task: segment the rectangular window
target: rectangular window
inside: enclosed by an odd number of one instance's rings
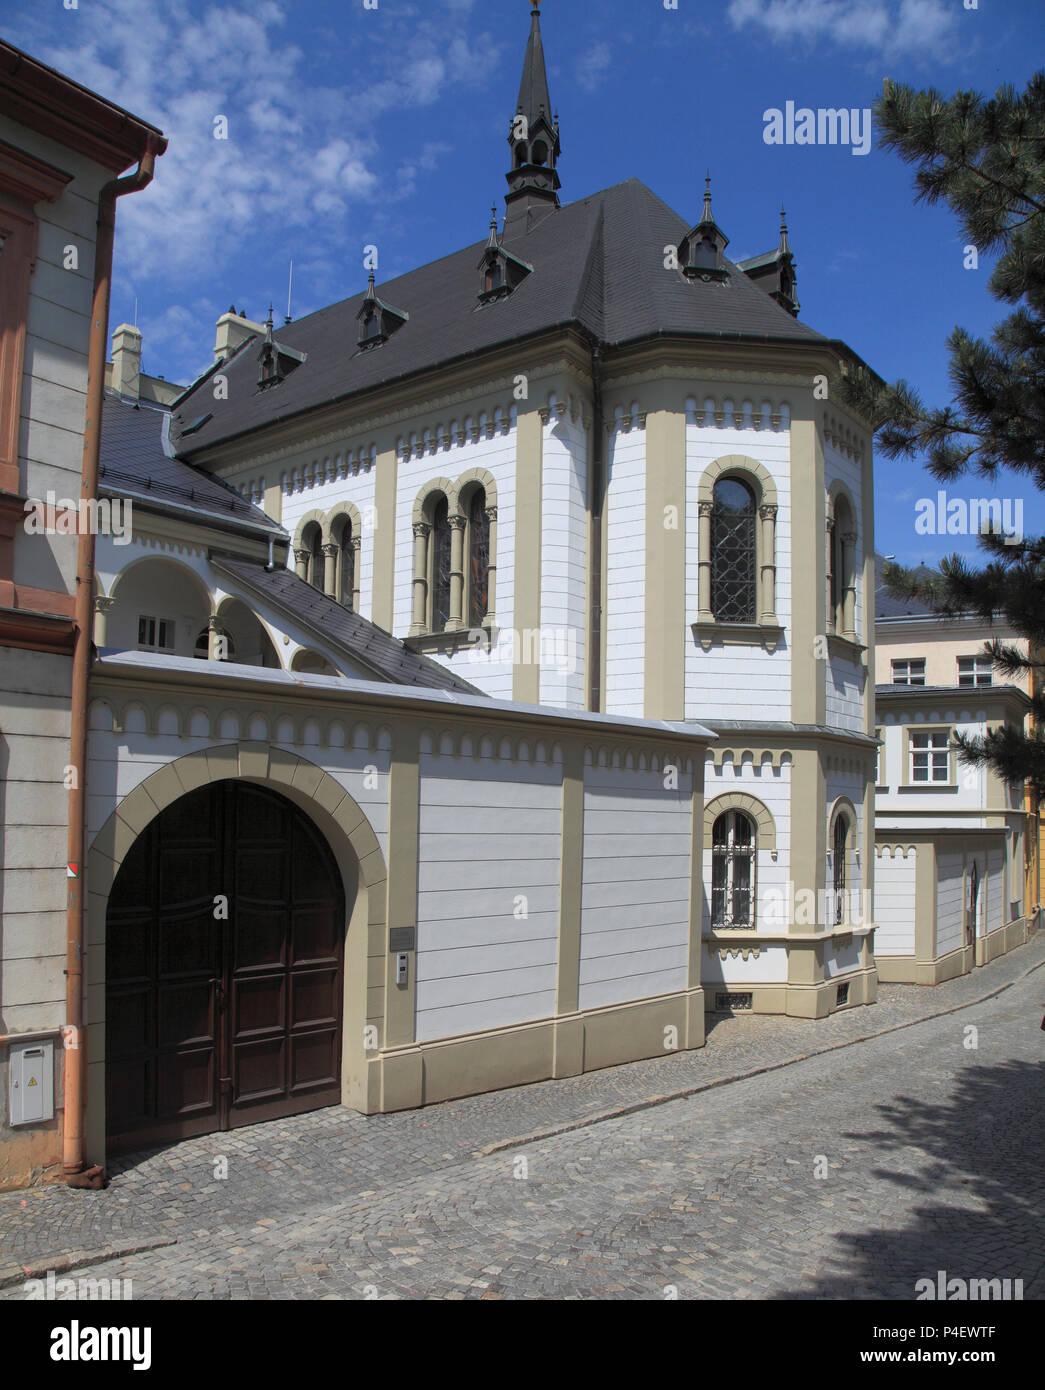
[[[886,786],[886,767],[885,746],[884,742],[880,742],[877,749],[875,782],[875,786]],[[874,736],[881,741],[883,736],[881,727],[876,727]]]
[[[925,686],[926,663],[924,658],[909,658],[892,661],[892,682],[896,684]]]
[[[990,686],[993,682],[993,661],[989,656],[983,655],[957,657],[958,679],[958,686]]]
[[[950,738],[949,728],[923,731],[910,730],[909,735],[910,769],[910,781],[915,784],[944,783],[949,782],[950,758],[949,746]]]
[[[161,619],[142,614],[139,618],[138,629],[138,648],[144,650],[173,651],[175,646],[175,626],[173,620]]]

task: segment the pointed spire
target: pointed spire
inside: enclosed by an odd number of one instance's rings
[[[531,10],[531,27],[525,54],[517,104],[508,137],[512,158],[511,168],[506,177],[510,188],[505,200],[509,206],[503,233],[509,238],[529,230],[543,215],[559,206],[558,191],[561,185],[555,167],[561,152],[557,114],[553,117],[541,31],[539,2],[534,0]]]
[[[551,106],[541,31],[539,0],[535,0],[531,13],[531,30],[527,47],[517,106],[517,114],[524,114],[532,124],[542,112],[548,117],[551,112]]]
[[[491,249],[497,248],[499,244],[498,233],[498,223],[496,205],[495,203],[491,208],[490,234],[487,246]]]
[[[701,222],[713,222],[711,196],[710,186],[711,182],[710,171],[706,170],[705,187],[703,208]]]
[[[273,304],[270,302],[268,317],[266,321],[266,327],[265,342],[269,344],[273,343],[272,329],[273,331]]]
[[[788,239],[788,233],[785,210],[782,204],[781,209],[780,244],[779,249],[780,254],[790,254],[791,250]]]

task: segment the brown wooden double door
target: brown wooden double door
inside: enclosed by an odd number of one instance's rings
[[[244,1125],[339,1102],[345,905],[340,876],[326,842],[299,807],[266,788],[230,779],[185,795],[157,816],[138,839],[118,872],[108,904],[106,951],[106,1100],[109,1149],[126,1149]]]

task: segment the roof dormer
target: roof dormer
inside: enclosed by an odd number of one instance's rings
[[[705,181],[704,203],[701,220],[684,236],[678,248],[679,267],[688,278],[706,281],[727,281],[730,273],[723,254],[729,240],[715,222],[711,211],[710,174]]]
[[[357,315],[359,326],[357,344],[360,351],[370,350],[382,344],[410,318],[406,311],[396,309],[379,298],[376,294],[374,273],[371,269],[365,298]]]
[[[265,325],[266,331],[262,346],[258,355],[259,369],[258,387],[262,389],[276,385],[298,366],[306,360],[306,354],[274,340],[272,331],[273,327],[272,305]]]
[[[533,269],[532,265],[515,256],[504,248],[498,235],[496,210],[495,206],[492,210],[489,239],[477,267],[480,272],[480,285],[478,297],[481,304],[489,303],[509,295]]]

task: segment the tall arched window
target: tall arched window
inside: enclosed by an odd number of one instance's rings
[[[488,612],[488,586],[490,559],[490,522],[487,514],[485,490],[476,487],[471,496],[468,507],[468,526],[466,539],[467,599],[467,620],[469,628],[477,628],[481,626]]]
[[[432,523],[430,553],[431,576],[430,585],[430,632],[444,632],[450,613],[451,537],[449,521],[448,504],[446,496],[440,496],[435,505],[432,515]]]
[[[833,836],[833,871],[834,925],[841,925],[848,919],[848,908],[846,888],[846,863],[848,848],[848,818],[843,814],[839,814],[835,821]]]
[[[715,820],[712,833],[712,883],[711,926],[723,928],[753,928],[755,924],[754,902],[756,834],[753,820],[743,812],[732,810],[723,813]]]
[[[343,516],[334,524],[334,542],[338,548],[335,592],[339,602],[348,609],[354,609],[355,573],[355,541],[351,517]]]
[[[855,634],[855,554],[856,528],[851,506],[845,496],[839,495],[834,502],[833,519],[829,531],[828,559],[830,575],[830,619],[837,634],[851,636]]]
[[[723,478],[714,484],[711,526],[711,607],[715,622],[754,623],[757,619],[757,521],[755,496],[747,484],[736,478]]]
[[[321,591],[324,589],[325,564],[323,553],[323,542],[321,526],[316,522],[311,522],[303,529],[301,542],[305,567],[302,576],[309,583]]]

